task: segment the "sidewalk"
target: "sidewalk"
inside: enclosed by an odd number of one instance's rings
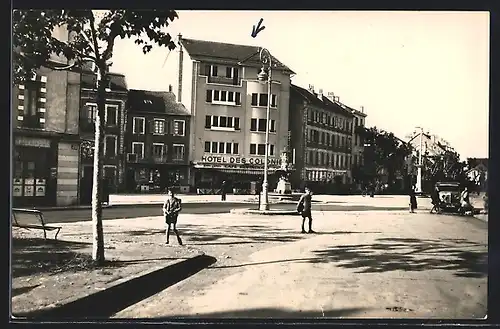
[[[169,247],[164,244],[164,231],[161,224],[145,226],[137,222],[144,222],[144,218],[133,219],[109,220],[104,227],[106,265],[100,268],[93,268],[90,257],[92,252],[92,228],[90,222],[64,223],[58,241],[41,239],[42,233],[33,231],[14,230],[13,235],[12,268],[13,272],[12,291],[12,314],[20,316],[26,315],[83,316],[91,310],[93,315],[106,317],[181,280],[205,267],[208,259],[201,250],[177,245],[174,237]],[[96,302],[100,303],[98,311],[90,305]],[[169,280],[160,279],[156,276],[168,277]],[[157,230],[151,230],[150,226],[156,226]]]

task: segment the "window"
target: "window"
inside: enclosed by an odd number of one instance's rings
[[[240,128],[240,122],[239,118],[235,117],[215,116],[206,116],[205,123],[205,128],[209,129],[213,127],[230,128],[234,128],[232,129],[239,130]]]
[[[152,154],[153,152],[153,157],[157,159],[159,158],[159,159],[163,158],[164,148],[164,144],[162,143],[153,143]]]
[[[260,94],[259,97],[259,106],[267,106],[268,100],[268,95],[266,94]]]
[[[184,145],[182,144],[174,144],[173,147],[173,160],[179,161],[180,160],[184,160],[184,153],[185,155],[184,149]]]
[[[257,154],[260,155],[265,155],[265,144],[258,144],[257,149]]]
[[[154,121],[154,125],[153,130],[154,134],[163,135],[165,132],[165,120],[163,119],[156,119],[155,117]]]
[[[226,142],[214,142],[206,141],[205,144],[205,152],[209,153],[220,154],[238,154],[239,152],[239,147],[238,143]]]
[[[325,157],[324,153],[321,153],[320,156],[320,165],[324,165],[325,163]]]
[[[112,104],[106,104],[105,107],[105,119],[106,125],[111,126],[116,126],[118,123],[118,109],[119,109],[118,105]]]
[[[261,132],[265,132],[266,130],[266,119],[259,119],[258,122],[258,131]]]
[[[329,166],[330,162],[330,156],[327,152],[326,155],[325,165]]]
[[[257,131],[257,119],[253,118],[251,120],[251,131]]]
[[[258,104],[258,94],[256,93],[252,93],[251,104],[253,106],[257,106]]]
[[[330,139],[330,133],[326,133],[326,143],[329,147],[330,143],[331,140]]]
[[[217,76],[218,74],[218,67],[215,65],[211,65],[211,76]]]
[[[144,158],[144,143],[142,142],[132,142],[132,153],[137,154],[137,157],[140,159]]]
[[[309,151],[308,154],[309,165],[310,164],[314,164],[313,161],[313,151]]]
[[[145,118],[139,117],[134,117],[133,120],[133,133],[136,134],[145,134]]]
[[[117,152],[117,137],[112,135],[107,135],[109,136],[105,136],[105,147],[104,151],[105,155],[111,157],[115,157]]]
[[[256,132],[265,132],[266,130],[266,119],[262,119],[252,118],[251,121],[251,131]],[[276,127],[275,120],[270,120],[270,132],[276,132]]]
[[[96,119],[97,113],[97,104],[93,103],[86,103],[85,108],[86,106],[86,119],[88,123],[94,123]]]
[[[226,77],[229,78],[237,78],[238,76],[238,68],[232,67],[226,67]]]
[[[185,121],[183,120],[174,120],[173,123],[173,135],[176,136],[184,136],[185,134]]]
[[[255,144],[250,144],[250,154],[252,155],[256,155],[257,153],[256,148],[257,150],[257,145]]]
[[[103,166],[103,174],[104,178],[107,178],[110,183],[114,185],[116,181],[116,166],[112,166],[106,165],[107,166]]]
[[[231,105],[241,105],[241,93],[239,92],[230,91],[222,90],[213,90],[207,89],[206,94],[206,102],[211,103],[221,103]]]
[[[270,156],[274,155],[275,147],[274,145],[270,144],[269,147],[270,145],[269,155],[272,155]]]
[[[274,108],[278,107],[277,106],[277,95],[273,94],[271,96],[271,104],[270,106]]]

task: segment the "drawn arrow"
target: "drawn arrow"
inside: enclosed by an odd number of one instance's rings
[[[263,22],[263,18],[262,17],[257,25],[257,28],[254,24],[253,27],[251,35],[254,39],[255,38],[259,32],[265,29],[265,26],[261,26],[262,22]]]

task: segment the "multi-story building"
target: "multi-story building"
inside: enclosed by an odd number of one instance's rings
[[[116,192],[124,189],[124,129],[126,120],[125,109],[125,105],[127,98],[127,85],[124,75],[110,72],[108,85],[106,92],[103,161],[103,176],[106,180],[110,192]],[[97,94],[95,73],[91,70],[84,68],[82,72],[79,125],[80,127],[80,134],[83,141],[82,146],[82,159],[80,179],[81,201],[83,204],[90,203],[92,190],[93,164],[93,150],[95,131],[95,122],[97,110],[97,105],[96,98]]]
[[[268,100],[267,83],[258,82],[257,76],[262,67],[259,57],[259,47],[188,39],[180,37],[178,89],[179,101],[183,103],[192,115],[192,127],[189,151],[189,156],[193,163],[193,173],[190,178],[191,185],[198,187],[205,185],[217,186],[222,180],[244,182],[261,181],[263,172],[265,151],[266,109],[270,101],[270,132],[269,163],[273,166],[278,163],[281,152],[285,150],[288,142],[288,114],[291,70],[273,57],[271,96]],[[273,176],[269,180],[273,189]]]
[[[25,206],[64,206],[78,203],[79,134],[78,116],[79,110],[80,88],[80,73],[70,71],[54,71],[43,66],[24,84],[14,86],[12,102],[13,150],[13,205],[18,207]],[[59,27],[54,33],[62,40],[68,36],[67,30]],[[68,64],[64,58],[53,56],[51,60],[55,65]]]
[[[125,138],[126,162],[126,191],[135,191],[163,190],[167,187],[179,188],[183,192],[187,192],[189,185],[188,179],[189,169],[188,151],[190,131],[190,114],[184,106],[176,101],[176,97],[170,88],[169,92],[157,92],[141,90],[130,90],[128,94],[127,108],[127,120]]]
[[[295,85],[291,85],[290,102],[290,114],[289,121],[291,133],[292,162],[296,169],[291,176],[292,186],[297,187],[304,185],[320,185],[333,182],[342,183],[349,183],[351,176],[351,156],[352,148],[353,114],[338,102],[330,92],[325,98],[322,91],[315,92],[311,84],[308,90]]]
[[[353,166],[363,165],[364,157],[363,159],[364,149],[364,142],[362,136],[362,130],[365,129],[365,120],[367,115],[364,111],[364,107],[361,107],[361,111],[355,109],[349,108],[354,116],[353,134],[353,138],[352,157]]]

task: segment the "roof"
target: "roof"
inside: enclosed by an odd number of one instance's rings
[[[259,56],[261,48],[254,46],[234,44],[200,40],[181,38],[181,43],[190,56],[195,59],[202,57],[208,57],[217,61],[230,63],[236,65],[240,62],[247,66],[256,66],[260,67],[262,65]],[[293,71],[273,56],[271,54],[273,67],[279,69],[295,74]]]
[[[110,84],[109,88],[112,91],[127,91],[128,89],[125,76],[122,74],[109,72],[108,74],[110,78]],[[84,88],[95,89],[96,86],[97,75],[91,72],[81,73],[81,87]]]
[[[190,112],[185,108],[183,104],[176,102],[176,98],[175,93],[163,91],[155,91],[137,90],[131,89],[128,93],[127,107],[130,111],[139,112],[147,112],[176,115],[190,116]]]
[[[336,102],[332,102],[331,100],[324,96],[322,96],[322,99],[319,99],[318,94],[311,92],[301,87],[291,84],[290,90],[291,94],[295,94],[304,99],[309,103],[320,108],[349,117],[355,117],[352,113],[345,108],[343,108],[340,104]]]

